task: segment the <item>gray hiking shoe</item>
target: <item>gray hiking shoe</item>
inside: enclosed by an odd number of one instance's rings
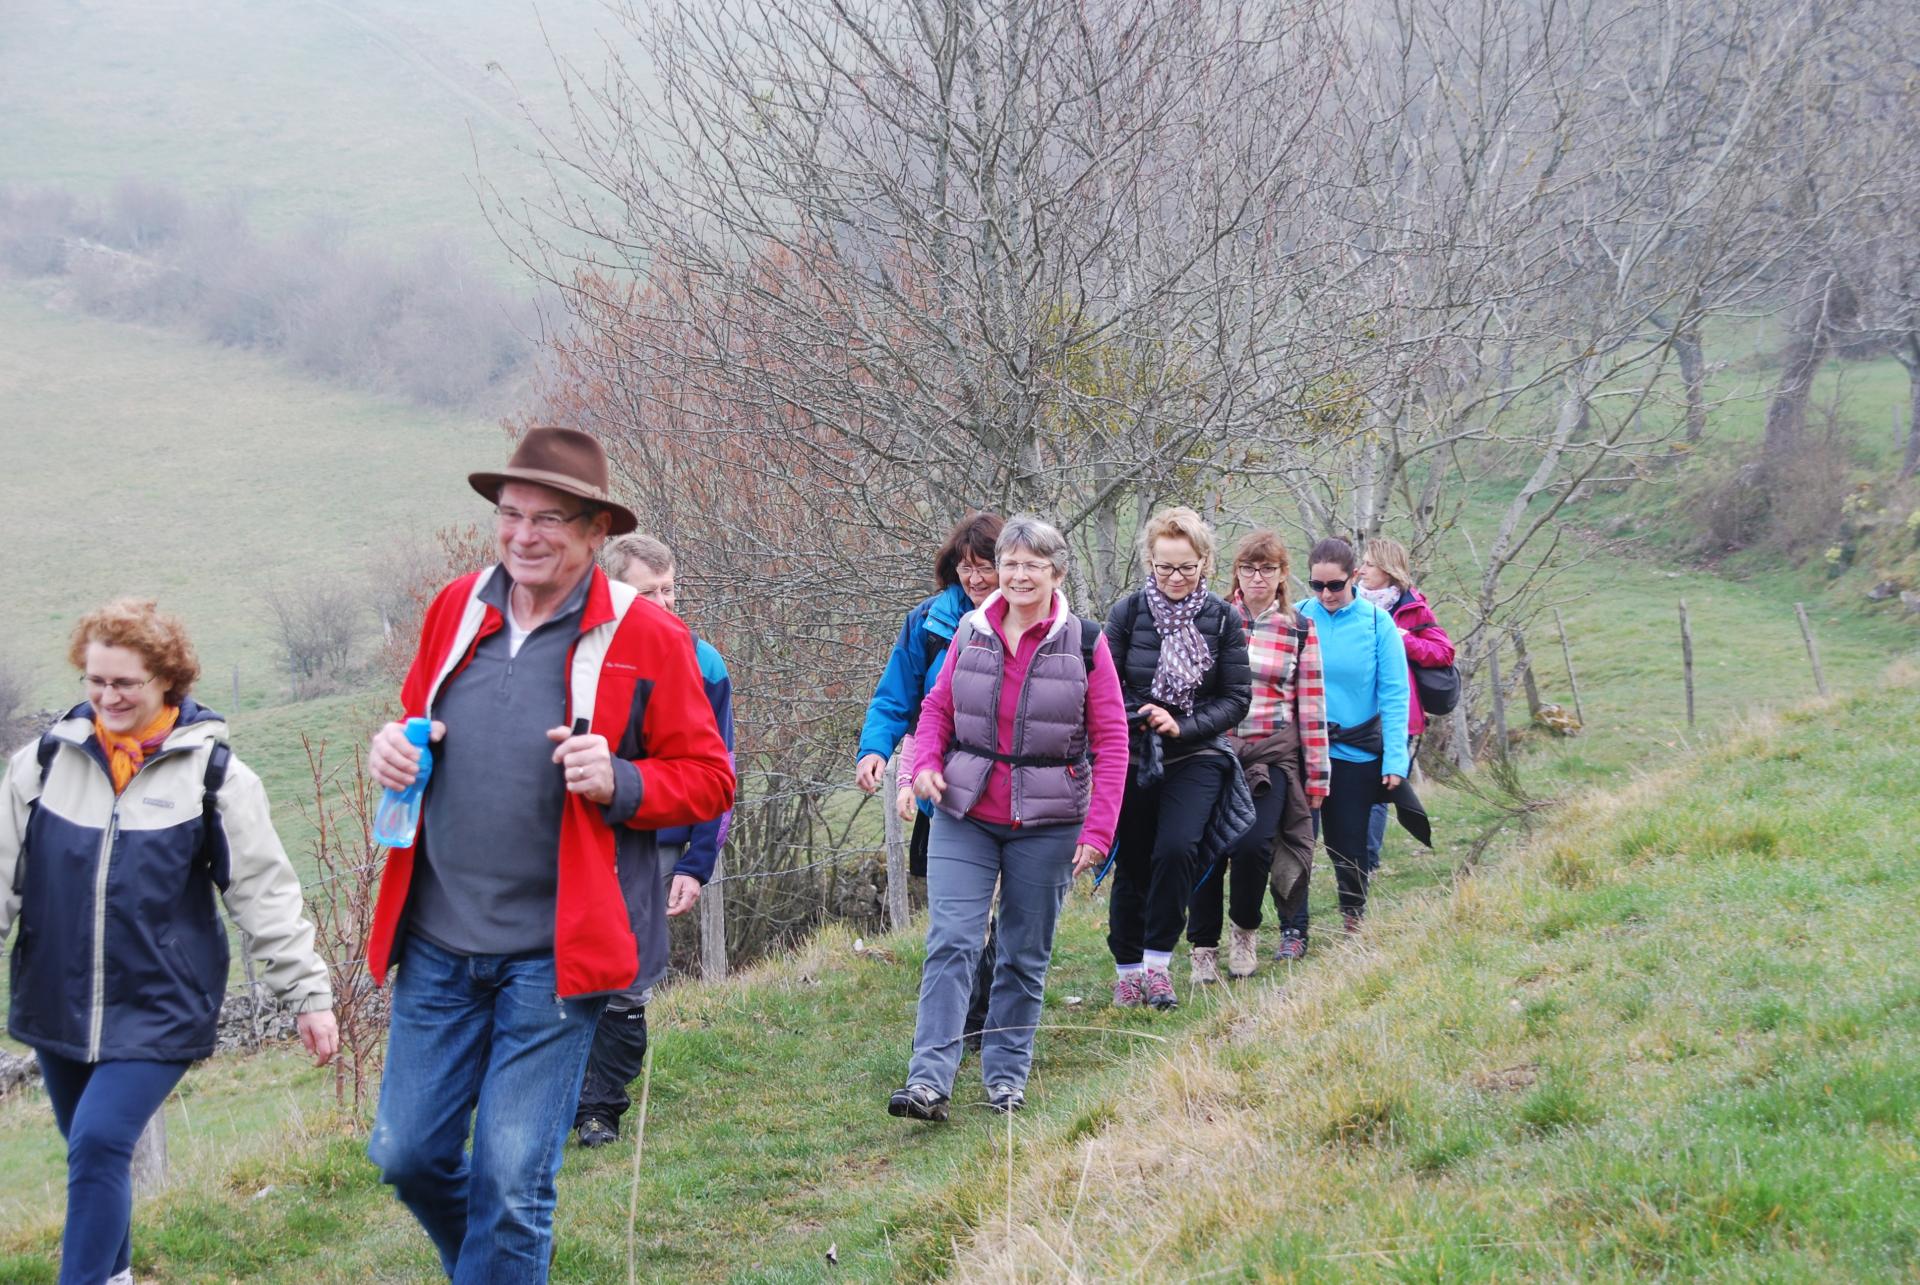
[[[1190,977],[1194,984],[1199,985],[1217,983],[1219,979],[1217,967],[1217,947],[1192,947],[1190,959]]]
[[[1148,969],[1145,974],[1146,989],[1145,1000],[1147,1005],[1157,1010],[1165,1011],[1176,1008],[1178,1003],[1169,973],[1163,969]]]
[[[1023,1091],[1013,1085],[1005,1083],[997,1083],[987,1087],[987,1104],[990,1109],[1005,1114],[1009,1114],[1023,1109],[1025,1102]]]
[[[911,1083],[893,1092],[889,1099],[888,1108],[889,1115],[933,1122],[945,1122],[949,1116],[949,1099],[931,1086],[923,1083]]]
[[[1257,929],[1244,929],[1230,924],[1228,976],[1236,980],[1246,978],[1254,972],[1257,966]]]
[[[1116,977],[1113,989],[1113,1005],[1118,1008],[1140,1008],[1146,1001],[1144,975],[1140,973],[1129,973]]]

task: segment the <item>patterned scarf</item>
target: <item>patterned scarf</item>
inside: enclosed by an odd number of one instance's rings
[[[157,717],[145,727],[132,734],[120,734],[109,731],[96,715],[93,721],[93,730],[96,738],[106,753],[116,795],[122,792],[149,755],[160,748],[177,723],[180,711],[178,706],[166,705]]]
[[[1208,598],[1206,588],[1199,587],[1178,602],[1167,598],[1150,578],[1146,587],[1146,598],[1161,645],[1150,694],[1157,702],[1186,714],[1192,714],[1194,693],[1210,668],[1212,660],[1207,644],[1195,625],[1196,617]]]
[[[1390,613],[1397,606],[1401,596],[1401,589],[1391,581],[1378,589],[1371,589],[1356,585],[1360,596],[1380,609]]]

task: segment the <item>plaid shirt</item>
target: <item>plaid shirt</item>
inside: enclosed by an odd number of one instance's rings
[[[1306,766],[1305,792],[1310,796],[1327,796],[1330,786],[1330,762],[1323,673],[1318,643],[1310,620],[1300,615],[1289,625],[1278,602],[1256,621],[1249,620],[1244,604],[1237,596],[1234,601],[1245,627],[1254,682],[1250,712],[1235,734],[1243,739],[1256,740],[1272,735],[1282,725],[1293,721],[1299,728]]]

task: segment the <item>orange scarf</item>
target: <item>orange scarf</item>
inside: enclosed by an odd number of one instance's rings
[[[149,755],[159,748],[176,725],[179,715],[179,706],[166,705],[151,723],[137,732],[123,735],[109,731],[95,715],[93,729],[96,738],[106,753],[116,795],[122,792]]]

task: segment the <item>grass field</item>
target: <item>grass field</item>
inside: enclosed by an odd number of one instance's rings
[[[239,666],[242,710],[282,704],[287,697],[263,594],[272,587],[330,575],[364,580],[373,554],[387,541],[422,536],[450,520],[484,514],[484,503],[464,486],[467,471],[496,463],[506,446],[497,425],[450,417],[293,377],[257,355],[209,346],[178,335],[49,311],[28,295],[0,288],[0,406],[5,406],[8,467],[0,472],[0,510],[8,514],[9,555],[0,565],[0,609],[6,652],[34,674],[42,703],[54,707],[75,698],[64,642],[77,616],[120,592],[152,594],[185,618],[200,654],[206,702],[229,713],[232,671]]]
[[[957,1271],[971,1279],[1572,1279],[1863,1280],[1907,1277],[1920,1250],[1920,973],[1901,929],[1920,907],[1912,838],[1920,813],[1910,782],[1920,690],[1908,665],[1866,694],[1746,725],[1650,779],[1575,804],[1534,844],[1446,895],[1418,901],[1373,930],[1364,948],[1206,1028],[1133,1079],[1105,1126],[1036,1150],[1011,1191],[980,1175],[964,1187],[981,1203],[1010,1201],[1016,1219],[984,1218]],[[1080,1199],[1083,1174],[1096,1192],[1125,1198]]]
[[[346,220],[353,233],[401,255],[442,237],[510,270],[481,213],[474,182],[483,177],[511,200],[539,195],[546,181],[520,100],[543,120],[556,117],[565,104],[541,26],[561,56],[598,67],[597,28],[611,25],[602,7],[587,0],[538,4],[501,0],[459,5],[446,0],[333,0],[291,7],[268,0],[93,0],[78,4],[24,3],[10,6],[0,60],[0,181],[55,184],[96,195],[126,176],[171,184],[202,200],[238,196],[264,232],[285,231],[321,214]]]

